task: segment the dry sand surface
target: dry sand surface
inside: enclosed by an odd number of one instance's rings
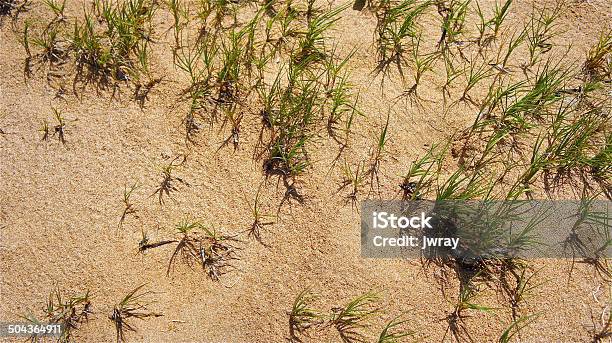
[[[377,60],[373,41],[376,19],[372,11],[346,9],[327,35],[326,45],[337,44],[340,55],[356,50],[348,65],[363,116],[356,117],[351,142],[337,162],[338,144],[322,133],[310,153],[311,166],[294,180],[303,202],[287,197],[281,177],[264,175],[262,158],[257,158],[262,121],[257,104],[243,107],[239,147],[221,146],[232,130],[221,121],[205,126],[187,143],[183,121],[190,104],[179,95],[189,86],[187,76],[172,63],[172,16],[163,2],[153,18],[155,35],[150,61],[152,74],[164,80],[153,88],[143,106],[133,99],[134,83],[117,81],[119,88],[96,90],[95,84],[73,89],[74,60],[50,77],[44,62],[34,66],[32,77],[24,77],[25,52],[21,42],[26,20],[35,32],[53,17],[42,1],[34,0],[16,19],[5,16],[0,27],[0,173],[0,321],[20,321],[19,316],[31,313],[42,317],[49,295],[56,287],[68,295],[91,291],[92,315],[73,332],[76,342],[108,342],[117,340],[114,323],[108,319],[114,305],[139,284],[152,292],[150,310],[164,315],[131,322],[138,331],[125,333],[128,342],[282,342],[289,338],[288,314],[298,293],[308,287],[319,296],[312,306],[327,312],[368,291],[379,291],[381,314],[372,318],[364,332],[376,338],[385,322],[404,312],[405,327],[416,333],[405,341],[439,342],[455,340],[446,328],[460,284],[452,269],[424,265],[420,260],[366,259],[360,256],[359,212],[347,199],[350,189],[338,190],[343,181],[342,165],[367,161],[389,112],[388,144],[379,169],[379,188],[366,182],[356,200],[401,198],[399,185],[410,164],[434,144],[445,141],[473,122],[478,109],[465,101],[444,108],[441,87],[445,81],[443,62],[425,74],[419,90],[420,104],[394,100],[412,84],[412,71],[408,67],[404,84],[394,70],[381,87],[381,76],[372,73]],[[520,332],[520,342],[591,342],[594,316],[599,326],[602,310],[610,304],[610,283],[587,264],[576,264],[569,280],[569,260],[529,260],[536,285],[520,311],[540,315]],[[168,262],[175,244],[137,252],[144,231],[151,241],[180,238],[174,227],[187,217],[238,238],[236,269],[214,281],[196,266],[190,267],[179,260],[167,276]],[[612,2],[599,0],[565,1],[551,57],[570,47],[565,62],[580,65],[601,31],[611,28]],[[496,341],[513,320],[507,301],[495,288],[481,284],[477,302],[495,309],[490,314],[472,310],[464,321],[469,336],[476,342]],[[531,12],[532,2],[515,0],[498,39],[506,41]],[[176,158],[185,161],[171,172],[183,180],[161,205],[155,192],[163,178],[162,168]],[[258,191],[262,212],[275,215],[274,224],[265,226],[261,233],[263,244],[246,234],[253,221],[251,207]],[[425,51],[434,50],[440,33],[438,14],[433,6],[422,18]],[[53,125],[53,108],[61,110],[66,121],[65,145],[54,135],[43,141],[39,130],[44,119]],[[548,193],[537,186],[533,198],[576,199],[581,190],[570,185]],[[341,342],[334,328],[323,325],[302,339],[312,342]],[[119,227],[125,185],[139,184],[130,197],[135,210]],[[83,1],[66,1],[68,22],[82,15]],[[471,91],[472,98],[484,98],[488,87],[484,83]],[[467,27],[475,35],[477,19],[471,12]],[[487,14],[494,8],[494,1],[478,1]],[[444,164],[451,172],[458,164],[451,156]],[[461,96],[461,85],[451,94],[455,100]],[[513,66],[517,78],[523,77],[520,68]],[[246,14],[256,5],[243,4]]]

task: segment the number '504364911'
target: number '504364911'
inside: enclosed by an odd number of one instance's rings
[[[30,336],[34,335],[39,336],[56,336],[61,335],[62,330],[62,326],[59,324],[52,324],[12,323],[2,323],[0,326],[0,336]]]

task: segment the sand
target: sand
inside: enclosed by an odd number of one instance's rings
[[[189,107],[178,95],[186,85],[185,76],[172,65],[170,23],[168,11],[159,11],[155,19],[160,42],[154,45],[152,60],[154,70],[165,79],[153,89],[143,107],[131,98],[133,85],[122,84],[113,98],[112,92],[89,87],[75,95],[71,88],[71,72],[47,82],[44,70],[36,70],[31,78],[23,78],[23,63],[25,56],[18,33],[24,21],[48,16],[38,0],[13,25],[7,17],[0,28],[0,127],[4,133],[0,137],[0,321],[20,321],[19,316],[29,312],[41,315],[49,294],[57,285],[69,295],[91,290],[93,315],[75,333],[77,342],[114,342],[115,327],[108,317],[113,307],[129,291],[142,284],[155,293],[150,308],[164,316],[134,322],[138,332],[127,333],[128,342],[282,342],[288,337],[288,315],[296,295],[307,286],[320,295],[315,306],[326,312],[369,290],[379,291],[385,313],[374,320],[370,332],[375,335],[386,321],[403,312],[416,339],[426,342],[451,341],[446,320],[459,285],[451,270],[423,266],[419,260],[364,259],[360,255],[359,212],[345,200],[348,190],[337,191],[342,181],[342,170],[332,163],[338,151],[338,145],[324,135],[312,153],[313,165],[296,183],[305,201],[284,200],[285,188],[276,177],[265,178],[260,159],[253,158],[262,124],[256,109],[245,111],[238,149],[219,148],[230,132],[219,124],[204,128],[196,137],[196,144],[186,144],[182,120]],[[366,116],[358,118],[352,143],[344,158],[353,165],[366,158],[386,117],[390,113],[389,144],[380,171],[380,190],[370,196],[383,199],[399,199],[401,176],[428,147],[444,140],[473,122],[475,109],[462,103],[444,113],[440,88],[426,85],[419,90],[424,106],[391,101],[406,88],[394,73],[381,90],[380,77],[371,76],[376,54],[372,42],[375,19],[371,13],[346,10],[328,41],[338,43],[343,52],[358,47],[351,63],[352,79],[361,94],[360,106]],[[544,260],[532,262],[538,285],[526,303],[525,313],[540,313],[540,317],[520,333],[522,342],[590,342],[591,313],[598,317],[610,296],[610,284],[597,275],[591,266],[577,263],[568,281],[569,260]],[[173,226],[187,216],[241,239],[237,271],[223,276],[217,283],[201,272],[178,262],[169,277],[165,274],[173,247],[165,246],[138,254],[138,243],[145,231],[153,241],[177,237]],[[582,60],[600,30],[610,26],[610,1],[569,1],[561,21],[564,33],[556,40],[561,47],[572,45],[569,59]],[[495,314],[475,314],[465,320],[471,336],[477,342],[495,341],[510,322],[510,312],[501,294],[485,287],[478,301],[496,309]],[[162,179],[161,168],[177,156],[186,156],[185,162],[173,172],[185,181],[161,206],[153,194]],[[260,202],[264,212],[278,215],[274,224],[263,228],[263,245],[246,234],[252,222],[251,205],[261,184]],[[55,137],[43,142],[39,129],[44,119],[52,121],[52,108],[61,109],[67,121],[65,146]],[[124,186],[138,183],[131,199],[135,209],[119,227]],[[515,2],[508,22],[516,22],[529,13],[531,2]],[[331,328],[324,328],[309,341],[340,341]],[[436,14],[433,10],[423,27],[428,36],[437,37]],[[444,76],[435,71],[426,75],[424,83],[443,84]],[[555,199],[574,198],[571,189],[552,194]],[[79,12],[79,1],[68,1],[69,16]],[[547,198],[545,191],[537,191],[536,198]],[[58,94],[59,85],[65,86],[65,94]],[[357,199],[364,200],[368,187]]]

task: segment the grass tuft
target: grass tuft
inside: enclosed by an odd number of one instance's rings
[[[213,281],[218,281],[220,276],[235,269],[232,262],[239,259],[236,255],[237,248],[232,244],[238,241],[233,237],[222,234],[213,229],[209,229],[197,221],[192,221],[184,220],[175,227],[181,237],[168,263],[167,275],[169,275],[176,259],[179,255],[188,266],[199,265]]]
[[[337,331],[343,343],[367,342],[367,338],[363,330],[368,326],[367,321],[380,311],[373,305],[378,299],[378,295],[370,292],[355,298],[343,307],[334,309],[330,323]]]
[[[109,319],[114,322],[116,331],[116,341],[119,343],[126,342],[125,335],[127,331],[136,332],[136,329],[131,322],[133,318],[142,320],[153,317],[159,317],[164,315],[149,311],[147,307],[151,304],[143,300],[150,295],[155,294],[151,291],[140,291],[145,286],[144,284],[137,287],[126,295],[119,303],[115,305]]]
[[[312,294],[308,288],[299,293],[294,302],[291,312],[289,312],[289,341],[297,343],[303,342],[301,336],[305,336],[308,337],[307,330],[322,323],[322,315],[316,310],[310,307],[310,303],[316,298],[316,295]]]
[[[22,317],[29,322],[36,325],[53,324],[60,324],[62,327],[62,331],[57,342],[64,343],[74,342],[73,334],[75,330],[78,330],[81,325],[88,320],[88,316],[92,313],[91,308],[91,299],[88,291],[81,295],[69,296],[64,296],[61,291],[58,286],[57,289],[51,292],[47,301],[46,307],[44,310],[44,316],[42,320],[38,319],[32,313]],[[38,342],[40,338],[35,335],[30,338],[32,342]]]

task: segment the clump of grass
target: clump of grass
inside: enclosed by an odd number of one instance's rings
[[[282,71],[278,74],[273,84],[266,90],[260,92],[264,103],[263,115],[272,132],[271,140],[268,157],[264,163],[264,170],[269,174],[279,174],[288,177],[294,177],[304,172],[310,163],[307,152],[307,145],[312,139],[314,135],[312,131],[316,122],[316,116],[321,113],[321,85],[314,80],[308,79],[306,62],[302,61],[301,65],[290,63],[287,69],[287,87],[283,89],[281,85]]]
[[[297,177],[303,174],[311,165],[309,151],[319,138],[322,129],[327,129],[328,134],[342,146],[346,146],[355,114],[359,114],[356,104],[358,100],[353,100],[352,88],[345,68],[352,53],[344,58],[338,58],[335,47],[328,49],[324,43],[325,32],[335,23],[346,6],[342,6],[324,14],[314,16],[305,32],[295,32],[298,38],[298,47],[290,56],[288,64],[280,66],[271,84],[263,84],[263,77],[258,81],[260,85],[257,89],[261,103],[261,114],[264,127],[260,135],[259,147],[255,155],[263,158],[263,168],[266,174],[280,176],[287,187],[287,194],[297,193],[294,185]],[[290,195],[301,202],[301,195]],[[342,131],[344,137],[338,137],[338,131]]]
[[[459,43],[461,42],[460,37],[465,31],[465,22],[471,0],[450,0],[452,1],[437,0],[436,5],[441,18],[441,35],[437,46],[445,50],[453,44]]]
[[[274,224],[274,217],[275,216],[263,213],[260,207],[260,195],[262,183],[258,189],[256,193],[255,198],[252,205],[250,205],[253,218],[253,222],[249,230],[249,236],[254,237],[257,241],[262,242],[261,233],[264,227],[270,225]]]
[[[64,13],[66,5],[66,0],[62,0],[61,4],[55,0],[43,0],[43,3],[53,12],[55,16],[54,21],[62,22],[66,20]]]
[[[413,332],[405,329],[405,324],[409,321],[400,319],[403,315],[397,316],[387,321],[377,337],[371,337],[370,332],[372,319],[383,312],[376,304],[380,297],[375,292],[368,292],[356,297],[343,306],[331,308],[331,313],[327,315],[310,306],[318,297],[307,288],[297,295],[291,310],[286,313],[289,317],[289,342],[303,342],[303,338],[311,338],[310,331],[315,328],[322,330],[331,329],[337,333],[341,342],[348,343],[362,343],[374,341],[380,343],[399,343],[403,338],[414,334]]]
[[[542,55],[550,51],[553,46],[552,39],[560,34],[558,30],[559,23],[558,19],[560,18],[564,4],[563,1],[559,2],[551,9],[545,7],[541,8],[534,8],[535,13],[531,18],[528,28],[527,35],[529,55],[529,63],[523,68],[528,68],[538,63]]]
[[[422,36],[420,34],[415,38],[413,38],[412,61],[414,72],[414,84],[407,90],[401,96],[407,96],[412,98],[419,99],[417,91],[418,86],[421,82],[423,75],[427,72],[432,70],[435,63],[439,56],[439,53],[421,54],[420,49]]]
[[[307,28],[299,40],[296,52],[292,57],[295,63],[301,63],[305,61],[314,62],[324,61],[326,57],[324,42],[325,38],[326,38],[325,33],[340,19],[339,14],[348,8],[350,4],[346,4],[316,17],[309,21]]]
[[[62,326],[62,332],[58,339],[58,342],[66,343],[73,342],[73,334],[75,330],[78,330],[81,325],[88,320],[88,316],[92,313],[91,308],[91,299],[88,291],[81,295],[69,296],[62,295],[62,291],[58,288],[50,293],[44,312],[44,316],[42,320],[37,319],[34,315],[29,314],[22,317],[33,324],[40,324],[45,323],[54,324],[58,324]],[[38,337],[32,336],[32,341],[38,341]]]
[[[215,37],[206,34],[194,47],[182,47],[174,52],[175,65],[189,75],[189,87],[184,93],[188,95],[188,98],[191,102],[189,113],[184,120],[187,141],[193,142],[193,135],[199,131],[200,127],[196,117],[200,112],[204,112],[207,108],[214,90],[214,84],[215,62],[220,51]],[[181,40],[181,45],[187,44]]]
[[[480,23],[478,27],[479,34],[478,41],[479,46],[486,47],[492,40],[496,39],[503,23],[509,13],[509,9],[513,1],[514,0],[507,0],[502,3],[496,1],[493,15],[490,19],[486,20],[478,2],[476,4],[476,11],[480,19]]]
[[[354,54],[351,53],[343,59],[336,63],[335,54],[335,47],[330,54],[330,58],[326,59],[324,67],[325,79],[324,83],[326,102],[329,109],[329,114],[327,122],[327,129],[329,136],[341,145],[346,146],[351,124],[356,114],[361,114],[357,108],[358,94],[353,101],[352,92],[352,85],[349,80],[349,72],[344,69]],[[338,134],[339,131],[343,133],[344,141],[342,141]],[[339,127],[340,123],[344,123],[344,127]]]
[[[52,134],[51,129],[47,120],[43,120],[41,127],[39,130],[42,134],[41,140],[46,141],[52,136],[58,135],[58,139],[62,144],[66,144],[65,134],[66,132],[66,120],[63,115],[61,111],[53,107],[53,114],[57,124],[52,127]]]
[[[402,320],[400,316],[398,316],[388,322],[382,330],[378,338],[377,343],[398,343],[405,337],[411,336],[415,333],[413,331],[407,330],[400,328],[409,320]]]
[[[465,324],[465,319],[469,317],[467,313],[468,311],[473,310],[481,312],[489,313],[494,309],[475,303],[477,295],[476,291],[469,285],[464,287],[460,291],[458,299],[453,306],[453,310],[446,318],[448,325],[446,332],[445,330],[444,340],[449,332],[452,334],[456,341],[461,341],[465,338],[470,341],[473,341],[469,333]]]
[[[151,196],[158,195],[158,200],[160,205],[164,204],[163,196],[171,197],[172,192],[178,191],[178,184],[189,186],[187,182],[181,178],[174,175],[173,172],[174,170],[185,162],[186,158],[183,155],[183,160],[177,164],[177,160],[181,157],[177,156],[175,159],[161,169],[161,171],[163,178],[159,186]]]
[[[316,299],[316,295],[312,294],[308,288],[299,293],[294,302],[291,311],[288,313],[289,317],[289,341],[297,343],[302,342],[302,336],[308,337],[307,330],[322,323],[323,315],[316,310],[310,307],[311,302]]]
[[[583,71],[590,80],[603,80],[612,77],[612,31],[606,32],[602,32],[599,37],[598,41],[588,52],[586,60],[583,65]]]
[[[363,330],[368,326],[367,321],[373,316],[379,312],[378,308],[374,307],[374,303],[378,300],[378,296],[374,293],[370,292],[357,297],[342,307],[333,309],[333,313],[329,324],[336,329],[343,343],[366,342],[367,338]]]
[[[51,67],[56,67],[65,63],[69,56],[69,42],[62,37],[59,26],[53,23],[43,31],[39,36],[31,37],[29,35],[29,26],[28,24],[24,30],[24,34],[23,43],[29,58],[35,58],[45,63],[49,63]],[[31,53],[30,48],[30,44],[41,51],[33,55]]]
[[[350,193],[346,197],[347,201],[350,201],[353,208],[357,207],[357,200],[358,194],[360,189],[364,183],[366,176],[365,170],[365,166],[363,161],[357,164],[354,170],[346,160],[342,169],[344,178],[342,183],[339,189],[339,191],[349,186]]]
[[[219,120],[223,121],[222,128],[229,124],[232,132],[219,149],[231,143],[237,151],[239,144],[242,119],[244,115],[239,106],[243,105],[253,88],[250,83],[252,76],[252,67],[257,64],[255,48],[256,40],[256,30],[261,20],[263,10],[259,10],[247,24],[242,27],[233,26],[227,35],[222,35],[204,30],[195,42],[191,43],[181,35],[177,40],[178,47],[174,53],[175,65],[189,75],[189,87],[182,92],[191,102],[190,111],[184,120],[188,141],[194,143],[193,136],[200,128],[198,117],[205,119],[212,125]]]
[[[152,303],[148,302],[145,302],[145,298],[155,293],[151,291],[140,291],[145,285],[143,284],[128,293],[119,303],[115,305],[109,319],[114,322],[116,331],[116,339],[118,343],[126,342],[125,335],[127,331],[137,332],[136,328],[130,322],[134,319],[138,319],[142,320],[153,317],[159,317],[164,315],[158,313],[152,312],[147,308]]]
[[[413,44],[412,40],[418,37],[418,23],[421,16],[431,4],[430,0],[420,3],[415,0],[405,0],[392,7],[389,1],[385,1],[377,13],[376,42],[379,63],[377,67],[378,71],[387,73],[388,65],[395,64],[401,75],[403,75],[402,68],[405,53]]]
[[[128,0],[121,2],[104,2],[96,0],[93,7],[93,14],[85,12],[83,20],[74,24],[74,28],[71,38],[72,49],[75,53],[78,68],[81,73],[86,67],[90,74],[84,77],[100,77],[105,81],[109,76],[121,81],[138,79],[141,74],[148,72],[150,43],[152,42],[153,27],[151,23],[152,18],[158,6],[156,1],[142,0]]]
[[[233,237],[222,234],[213,229],[209,229],[197,221],[192,221],[184,220],[175,227],[181,237],[168,263],[167,275],[170,274],[176,258],[180,255],[188,266],[199,265],[213,281],[218,281],[220,276],[234,269],[233,262],[239,259],[236,254],[237,249],[233,244],[238,241]]]
[[[447,150],[447,146],[440,149],[440,145],[433,145],[423,156],[412,163],[409,170],[406,175],[404,175],[400,188],[402,192],[402,198],[405,200],[417,200],[421,199],[440,177],[443,159]]]
[[[367,170],[366,174],[370,175],[371,181],[370,183],[373,187],[375,180],[378,187],[380,186],[380,182],[379,177],[380,166],[386,154],[386,148],[389,137],[388,136],[390,113],[390,111],[387,115],[385,123],[379,134],[377,138],[376,144],[373,148],[370,155],[370,165],[368,170]]]
[[[123,206],[124,208],[121,216],[119,222],[118,227],[122,229],[123,223],[128,215],[136,213],[136,209],[130,199],[132,194],[139,186],[136,182],[129,187],[124,186],[123,197],[122,202],[123,200]]]
[[[502,334],[498,340],[499,343],[509,343],[515,335],[519,334],[521,330],[522,330],[529,325],[535,321],[540,314],[533,314],[531,315],[526,315],[521,317],[514,320],[510,325]]]
[[[536,272],[529,274],[527,266],[515,262],[513,263],[508,262],[503,265],[503,271],[500,280],[503,292],[504,292],[510,304],[513,320],[519,321],[521,317],[520,311],[525,301],[532,293],[534,289],[541,284],[533,284],[533,279],[537,274]]]

